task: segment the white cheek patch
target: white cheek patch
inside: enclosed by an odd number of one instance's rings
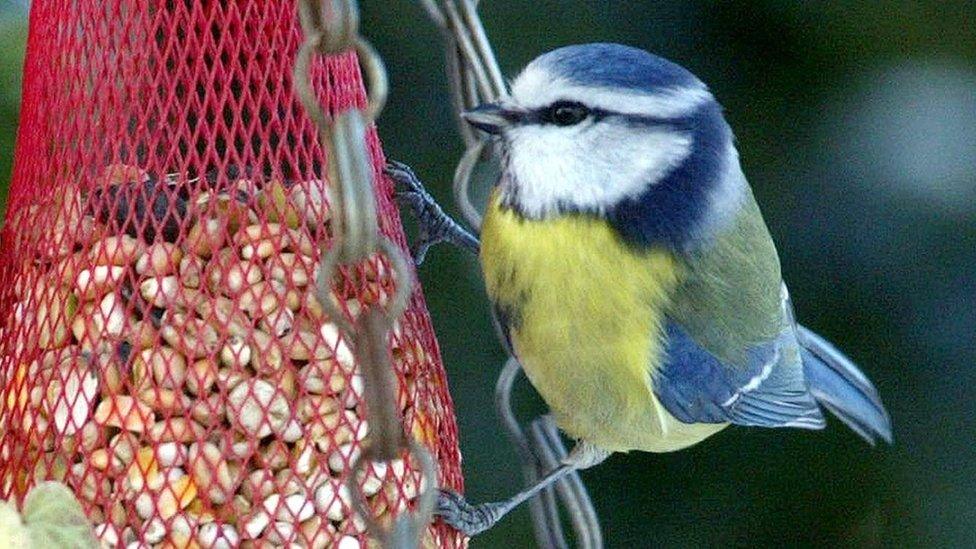
[[[508,133],[508,171],[511,176],[502,188],[506,198],[514,201],[525,216],[540,218],[564,209],[603,213],[623,200],[637,197],[654,184],[659,182],[690,154],[693,139],[686,133],[630,127],[625,124],[602,121],[596,125],[589,123],[569,128],[550,126],[526,126],[513,129]]]
[[[637,197],[665,177],[689,156],[693,142],[691,134],[670,128],[629,125],[618,118],[609,117],[596,122],[591,120],[572,127],[530,124],[512,128],[506,134],[508,176],[502,188],[505,199],[514,202],[526,216],[538,218],[563,210],[576,210],[603,213],[624,200]],[[530,64],[513,83],[511,97],[506,101],[519,108],[533,110],[550,105],[560,100],[577,100],[592,108],[623,115],[671,118],[689,114],[713,99],[704,84],[645,93],[635,90],[584,86],[551,73],[545,66]]]

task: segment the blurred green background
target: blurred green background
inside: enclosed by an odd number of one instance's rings
[[[612,40],[642,47],[685,65],[713,88],[737,134],[742,161],[778,246],[800,319],[843,347],[875,381],[895,421],[895,446],[872,449],[835,420],[825,432],[730,429],[689,450],[668,455],[624,454],[583,475],[601,515],[608,547],[765,546],[976,546],[976,429],[973,391],[976,381],[976,121],[976,4],[969,2],[780,2],[487,0],[481,12],[506,74],[512,76],[535,55],[563,44]],[[468,495],[477,502],[502,498],[517,490],[522,478],[492,409],[492,388],[504,356],[493,336],[476,260],[450,249],[435,249],[420,272],[444,354],[458,415]],[[450,177],[462,150],[454,128],[443,72],[440,37],[415,1],[362,1],[363,27],[387,61],[394,90],[379,127],[389,156],[412,164],[443,203],[450,204]],[[24,1],[0,0],[0,171],[4,192],[8,183],[17,115],[27,9]],[[472,547],[531,547],[533,534],[524,509],[475,541]],[[522,387],[520,404],[525,414],[543,410],[529,390]]]

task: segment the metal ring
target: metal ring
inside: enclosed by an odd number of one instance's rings
[[[471,201],[469,193],[471,179],[473,172],[486,148],[487,142],[482,139],[473,147],[466,151],[459,162],[455,172],[453,190],[455,201],[467,223],[475,229],[480,229],[482,222],[482,217],[480,213]]]
[[[435,488],[438,484],[438,472],[436,463],[428,449],[412,438],[408,438],[406,442],[408,453],[420,463],[422,476],[421,484],[427,484],[418,497],[415,511],[398,516],[392,528],[386,527],[378,522],[367,504],[358,484],[357,476],[367,463],[377,461],[370,459],[371,449],[367,447],[354,461],[350,469],[350,473],[346,480],[346,486],[351,495],[354,510],[364,521],[369,532],[377,538],[384,547],[414,547],[420,536],[421,529],[429,523],[435,509],[437,492]],[[401,521],[411,521],[406,523]]]
[[[409,299],[412,294],[412,273],[409,263],[400,248],[387,237],[381,237],[380,242],[380,249],[391,262],[396,278],[396,292],[385,313],[390,324],[404,312],[409,307]],[[346,318],[344,311],[331,299],[331,281],[338,268],[340,255],[337,245],[321,253],[320,266],[316,281],[318,298],[326,315],[346,333],[350,334],[354,332],[354,327]]]
[[[443,29],[446,28],[446,21],[443,13],[434,0],[420,0],[421,5],[426,11],[431,19],[435,24]]]
[[[331,285],[334,276],[338,269],[340,251],[338,245],[334,245],[330,250],[322,251],[320,262],[320,266],[316,281],[317,296],[321,306],[329,320],[337,325],[344,334],[353,339],[355,333],[352,323],[348,321],[344,312],[332,298]]]
[[[445,60],[455,119],[466,148],[474,147],[481,138],[475,129],[463,119],[462,113],[474,107],[478,100],[478,94],[476,85],[453,36],[449,36],[445,39],[447,43]]]
[[[357,39],[359,32],[359,26],[360,18],[358,4],[355,0],[333,0],[333,4],[338,7],[337,11],[341,11],[341,18],[335,18],[334,21],[337,21],[337,28],[335,31],[336,40],[329,52],[323,51],[323,53],[338,53],[350,49]]]
[[[470,34],[471,40],[482,64],[493,89],[493,96],[485,98],[491,101],[497,100],[500,95],[506,94],[506,85],[495,55],[480,18],[477,13],[477,3],[470,0],[461,0],[461,15],[464,20],[465,26]]]
[[[392,327],[392,322],[407,310],[409,303],[409,299],[412,294],[412,271],[411,266],[402,250],[390,239],[384,236],[380,240],[380,249],[390,261],[395,275],[396,292],[387,307],[386,315]]]
[[[307,42],[310,36],[321,33],[321,28],[320,21],[322,13],[317,7],[315,0],[300,0],[298,3],[298,9],[299,19]]]
[[[416,512],[416,516],[421,517],[425,517],[424,524],[428,523],[434,511],[437,499],[438,471],[436,462],[428,449],[413,438],[409,438],[408,442],[411,454],[420,461],[422,474],[423,476],[421,482],[424,483],[423,479],[427,479],[425,488],[421,493],[418,499],[418,504]]]
[[[322,37],[321,33],[315,33],[307,37],[300,47],[297,54],[293,73],[294,87],[301,103],[317,128],[324,128],[331,125],[331,119],[320,106],[310,79],[312,60],[318,49],[318,45]]]
[[[357,3],[352,0],[328,0],[328,8],[315,0],[303,0],[299,5],[299,14],[302,26],[306,35],[323,34],[323,39],[318,42],[316,48],[318,52],[327,55],[337,54],[353,47],[359,33],[359,12]]]
[[[485,67],[479,54],[476,38],[471,35],[456,5],[452,2],[445,2],[445,11],[449,29],[453,33],[459,48],[463,54],[471,71],[475,74],[475,78],[482,96],[490,101],[495,99],[497,95],[487,68]]]
[[[422,6],[428,14],[430,18],[435,24],[443,29],[446,29],[447,23],[442,9],[437,4],[435,0],[419,0]],[[471,4],[475,9],[480,4],[480,0],[464,0],[466,4]]]
[[[389,91],[389,83],[387,70],[381,57],[370,43],[362,37],[355,41],[355,47],[362,69],[364,81],[368,94],[365,115],[366,123],[374,122],[378,118],[386,103]]]

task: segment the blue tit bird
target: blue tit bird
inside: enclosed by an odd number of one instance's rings
[[[823,429],[825,408],[868,441],[891,440],[891,421],[872,383],[833,345],[796,323],[774,244],[741,168],[732,133],[718,102],[703,82],[681,66],[633,47],[603,43],[564,47],[538,57],[514,80],[508,97],[464,114],[467,122],[499,139],[503,172],[490,197],[480,236],[480,257],[486,285],[498,325],[533,386],[549,406],[559,428],[578,442],[565,464],[507,502],[471,505],[455,494],[443,493],[437,512],[457,528],[471,535],[487,529],[510,510],[569,472],[595,465],[616,451],[670,452],[689,447],[730,426]],[[439,235],[448,234],[442,212],[432,212],[428,195],[414,209],[439,219]],[[474,240],[452,225],[455,239],[472,248]],[[397,177],[413,185],[414,197],[424,194],[415,178]]]

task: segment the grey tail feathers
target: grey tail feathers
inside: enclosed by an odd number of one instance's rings
[[[866,440],[873,445],[878,437],[891,444],[892,438],[891,420],[874,386],[856,366],[833,345],[809,329],[798,325],[797,334],[801,349],[805,377],[811,392],[818,402]]]

